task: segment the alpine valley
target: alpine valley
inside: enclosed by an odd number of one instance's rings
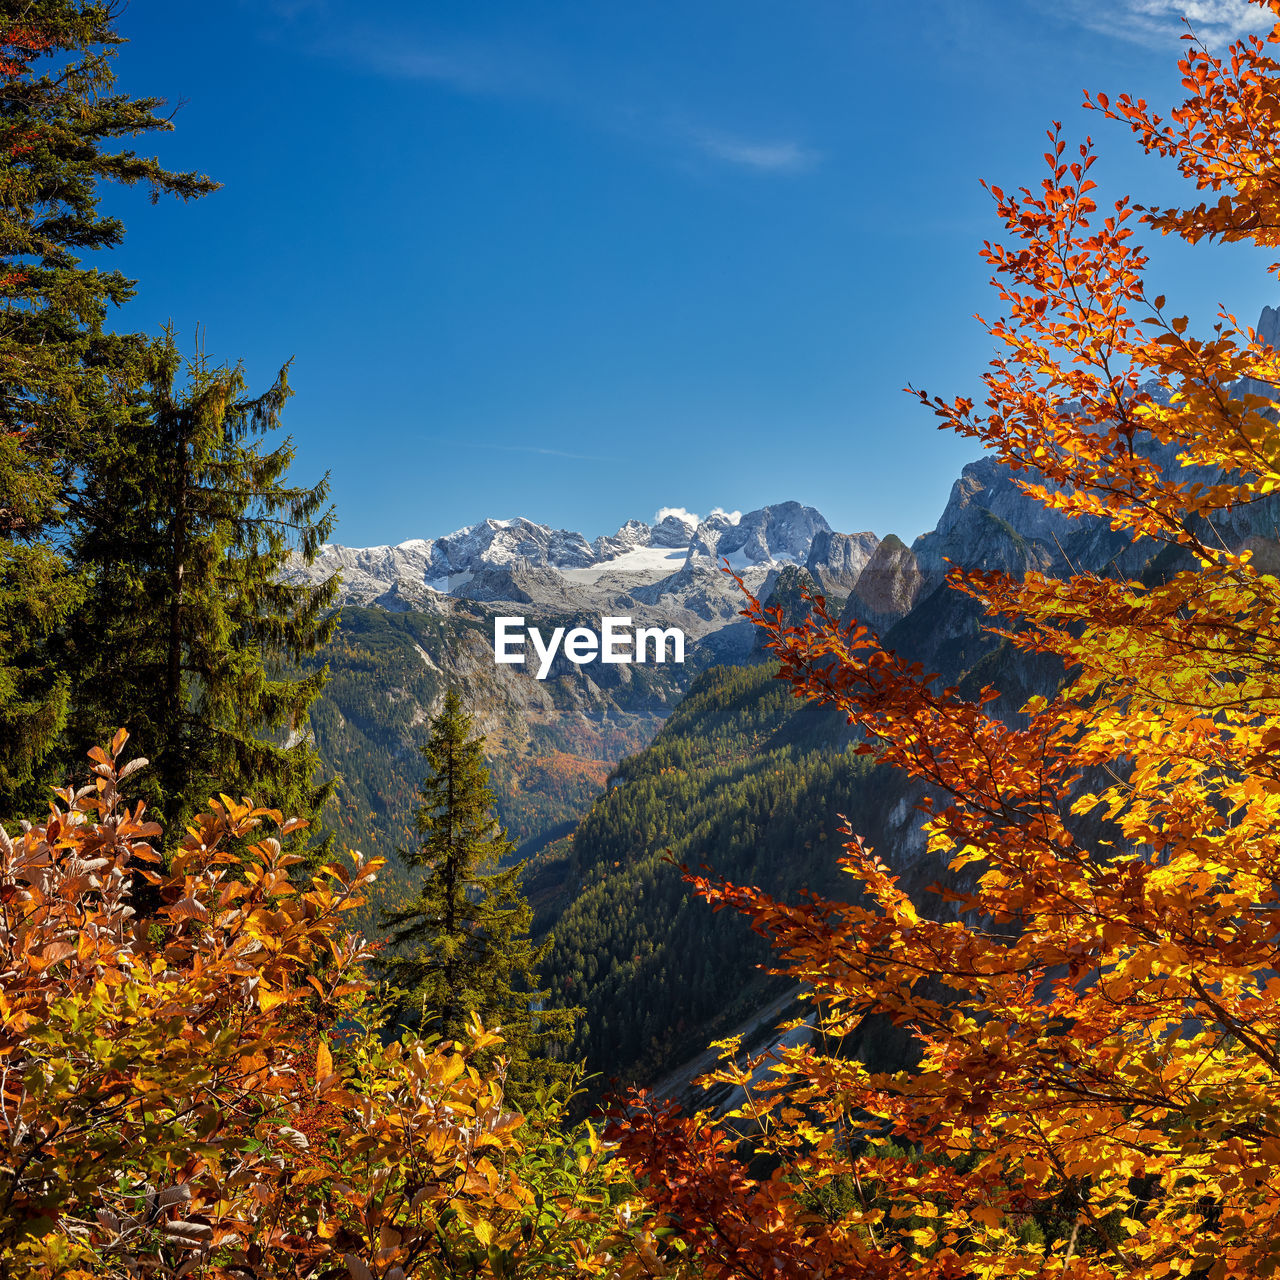
[[[343,778],[340,838],[368,853],[388,854],[412,841],[422,727],[450,685],[457,687],[486,737],[500,817],[527,858],[571,831],[601,791],[618,761],[647,745],[700,670],[751,658],[754,629],[740,619],[741,593],[720,566],[726,560],[753,591],[769,593],[783,569],[807,569],[832,595],[846,596],[880,545],[872,533],[836,534],[817,510],[788,502],[745,514],[716,512],[704,520],[663,511],[652,525],[630,520],[615,535],[588,542],[580,535],[521,519],[488,520],[444,537],[364,549],[327,545],[312,566],[295,568],[295,577],[316,581],[342,573],[340,630],[323,654],[332,678],[312,714],[312,728],[324,761]],[[495,617],[514,613],[548,634],[556,626],[599,628],[602,616],[629,617],[635,626],[679,627],[687,638],[686,662],[579,666],[558,654],[545,680],[536,680],[533,667],[496,664],[493,645]]]
[[[537,934],[555,936],[544,978],[559,1003],[584,1007],[573,1049],[602,1080],[625,1077],[678,1093],[707,1065],[710,1040],[740,1031],[748,1048],[768,1040],[780,1015],[797,1011],[792,990],[763,970],[769,948],[729,911],[715,914],[686,886],[675,863],[702,867],[777,895],[846,893],[838,863],[845,820],[876,849],[924,911],[948,910],[932,887],[947,879],[924,851],[918,788],[861,757],[842,717],[795,699],[739,612],[744,600],[725,562],[752,592],[798,620],[807,608],[803,591],[822,591],[846,624],[867,624],[902,655],[970,694],[992,684],[1003,693],[992,707],[1012,725],[1028,696],[1053,692],[1062,674],[985,629],[975,604],[944,581],[949,563],[1010,572],[1091,572],[1153,578],[1190,567],[1149,544],[1131,542],[1101,521],[1070,520],[1025,495],[1007,468],[987,457],[965,466],[934,529],[907,545],[897,537],[833,531],[818,511],[795,502],[701,519],[671,511],[593,541],[523,519],[489,520],[445,537],[365,550],[329,545],[303,575],[316,579],[340,569],[344,602],[338,634],[324,654],[332,679],[313,712],[312,727],[325,764],[342,777],[340,839],[391,859],[375,908],[410,889],[393,851],[412,842],[422,727],[450,684],[458,688],[485,735],[500,819],[519,842]],[[528,668],[494,664],[493,617],[513,612],[537,626],[598,626],[602,615],[631,616],[636,625],[679,626],[690,640],[685,665],[575,665],[560,656],[544,682]],[[1216,525],[1231,549],[1249,548],[1263,571],[1280,573],[1280,499],[1274,495]],[[867,1025],[850,1049],[871,1062],[901,1061],[908,1048],[889,1025]],[[1136,443],[1182,481],[1198,479],[1140,436]]]

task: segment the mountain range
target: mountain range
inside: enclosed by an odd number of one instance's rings
[[[874,552],[879,541],[873,533],[838,534],[815,508],[788,501],[744,513],[715,510],[704,520],[678,509],[662,509],[651,524],[634,519],[590,542],[579,533],[540,524],[526,518],[488,519],[446,535],[366,548],[327,544],[311,566],[295,563],[294,576],[315,582],[340,571],[344,604],[448,614],[453,601],[506,601],[588,611],[631,608],[683,626],[687,634],[701,636],[736,618],[740,605],[735,585],[719,571],[724,561],[755,590],[785,565],[802,565],[828,588],[845,594]]]

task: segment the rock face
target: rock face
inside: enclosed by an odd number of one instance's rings
[[[478,601],[507,601],[524,604],[561,605],[572,610],[577,603],[565,577],[552,568],[535,566],[524,560],[509,565],[485,566],[471,575],[452,592],[455,598]]]
[[[689,516],[679,516],[669,513],[651,527],[650,534],[646,545],[671,548],[688,546],[692,536],[698,526],[696,518]]]
[[[1108,566],[1123,576],[1138,577],[1161,550],[1159,544],[1115,532],[1103,518],[1070,519],[1062,512],[1047,509],[1019,488],[1012,469],[989,456],[964,466],[935,529],[917,538],[912,546],[921,573],[930,587],[940,584],[950,564],[1022,574],[1032,570],[1054,574],[1069,574],[1074,566]],[[1280,496],[1280,492],[1244,506],[1215,514],[1213,525],[1229,549],[1238,550],[1250,539],[1274,540],[1280,537]],[[1213,483],[1219,476],[1208,468],[1181,466],[1176,445],[1163,446],[1143,432],[1134,438],[1135,449],[1158,464],[1166,478],[1183,485]],[[1016,473],[1023,479],[1043,484],[1045,478],[1034,470]]]
[[[1021,491],[1014,482],[1012,470],[989,456],[966,465],[952,488],[949,500],[934,530],[916,539],[912,547],[920,572],[932,583],[940,582],[951,564],[1023,574],[1028,569],[1050,570],[1058,557],[1047,549],[1055,546],[1054,538],[1066,542],[1079,526],[1062,513],[1050,511]]]
[[[877,537],[871,532],[851,534],[822,531],[813,538],[805,566],[823,594],[844,594],[853,589],[863,571],[871,560],[879,545]]]
[[[653,530],[649,525],[637,520],[628,520],[613,536],[601,535],[590,544],[598,561],[608,560],[636,548],[651,545]]]
[[[928,584],[914,553],[896,536],[888,535],[878,546],[856,581],[841,617],[841,624],[847,626],[856,622],[881,633],[911,610],[924,594]]]
[[[733,569],[784,564],[805,564],[816,535],[831,532],[828,522],[814,509],[792,500],[747,513],[734,522],[727,516],[715,516],[700,524],[689,546],[689,561],[727,559]]]

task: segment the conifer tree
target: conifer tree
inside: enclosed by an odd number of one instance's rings
[[[104,434],[87,459],[87,483],[75,514],[72,556],[85,575],[87,600],[76,632],[83,642],[69,657],[83,701],[72,711],[76,732],[84,741],[105,738],[123,713],[154,764],[150,799],[171,822],[182,823],[213,794],[256,795],[264,802],[315,821],[335,782],[317,782],[318,756],[308,734],[308,709],[324,684],[328,668],[305,669],[304,662],[333,633],[336,576],[317,586],[288,580],[290,551],[311,560],[333,525],[326,477],[313,487],[290,485],[286,474],[296,452],[289,437],[272,442],[289,390],[286,366],[265,394],[249,397],[240,367],[214,367],[202,354],[183,364],[171,332],[148,350],[146,384],[120,430]]]
[[[568,1077],[569,1067],[551,1057],[556,1042],[569,1039],[576,1010],[543,1008],[549,991],[539,989],[538,971],[552,944],[551,938],[535,947],[528,936],[533,915],[519,884],[524,862],[503,868],[501,864],[516,848],[492,816],[493,797],[483,755],[483,737],[473,733],[473,718],[463,708],[459,693],[451,689],[421,751],[429,764],[416,824],[423,841],[418,849],[399,851],[410,868],[425,872],[417,897],[406,908],[383,917],[395,946],[407,949],[385,967],[392,982],[406,991],[400,1017],[420,1020],[419,1031],[461,1040],[474,1012],[488,1029],[500,1028],[508,1061],[508,1089],[518,1101],[538,1085]]]
[[[114,412],[113,386],[142,350],[138,340],[106,332],[107,311],[132,297],[134,282],[82,260],[82,255],[120,244],[124,225],[98,211],[98,183],[148,184],[154,200],[163,192],[190,199],[218,185],[195,173],[173,173],[129,150],[108,150],[114,140],[174,127],[158,110],[162,101],[114,93],[111,60],[122,39],[113,29],[119,5],[71,0],[0,0],[0,797],[9,809],[36,794],[35,776],[57,742],[67,711],[68,680],[49,650],[49,640],[76,603],[75,583],[60,550],[59,533],[83,445]]]

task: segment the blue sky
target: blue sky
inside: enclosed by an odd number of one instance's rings
[[[118,68],[123,87],[180,102],[175,133],[145,144],[172,166],[205,170],[225,186],[200,203],[151,206],[139,192],[111,194],[130,231],[114,258],[140,285],[123,322],[150,330],[171,319],[188,345],[198,324],[209,355],[244,362],[257,387],[294,356],[287,424],[298,445],[297,479],[331,472],[340,541],[357,546],[440,534],[484,517],[521,515],[595,536],[664,506],[748,508],[792,498],[817,506],[837,529],[912,537],[932,526],[973,443],[946,435],[901,388],[909,382],[943,395],[975,391],[991,345],[972,315],[996,311],[978,246],[999,231],[979,178],[1007,187],[1040,181],[1045,125],[1059,118],[1071,138],[1094,132],[1104,193],[1131,191],[1142,201],[1177,199],[1176,179],[1137,150],[1127,132],[1079,109],[1083,88],[1174,101],[1180,10],[1219,45],[1259,12],[1240,0],[637,0],[438,0],[216,0],[197,6],[130,0]],[[1202,325],[1222,302],[1249,322],[1278,297],[1257,251],[1153,245],[1152,283]]]

